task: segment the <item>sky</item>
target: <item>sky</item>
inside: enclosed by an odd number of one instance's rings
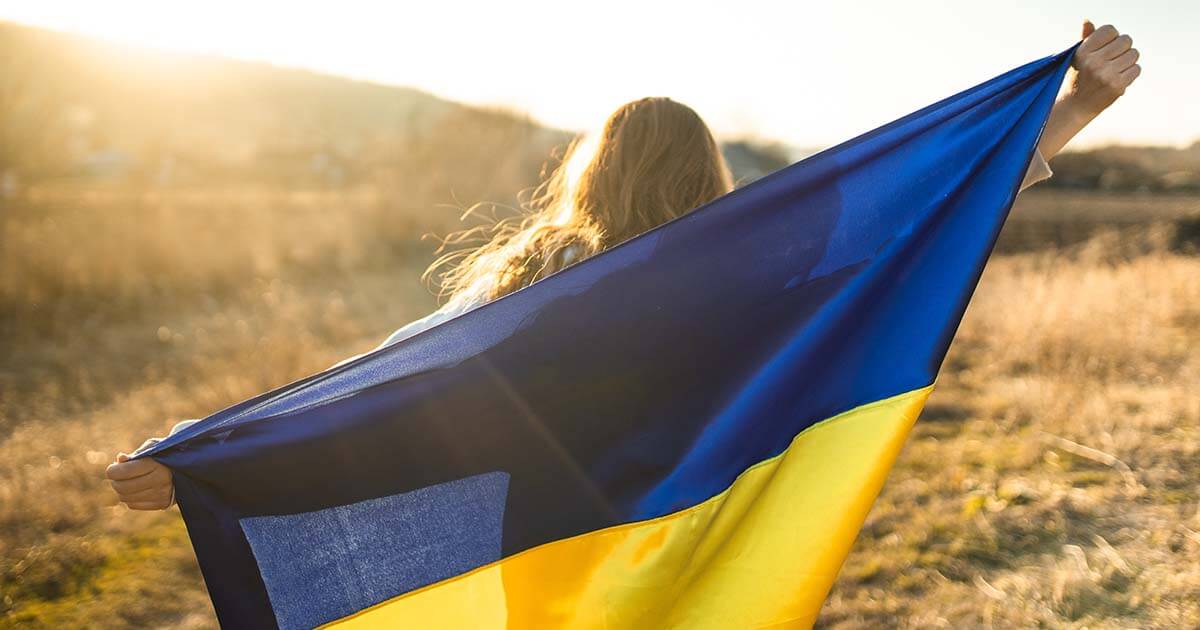
[[[1081,134],[1074,147],[1114,143],[1186,145],[1200,139],[1200,46],[1193,31],[1200,22],[1200,3],[1194,0],[1090,1],[1011,0],[1007,2],[883,1],[831,2],[740,0],[733,2],[523,0],[464,2],[454,0],[275,2],[244,0],[173,1],[93,0],[0,0],[0,19],[164,49],[215,54],[424,89],[445,98],[524,111],[546,124],[573,130],[594,129],[618,104],[644,96],[668,96],[693,106],[722,137],[752,136],[815,149],[844,140],[1028,61],[1058,52],[1075,43],[1084,17],[1130,33],[1142,56],[1143,74],[1122,99]]]

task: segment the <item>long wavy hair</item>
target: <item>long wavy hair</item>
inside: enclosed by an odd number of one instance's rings
[[[561,163],[533,191],[528,191],[519,216],[449,235],[442,247],[482,242],[479,246],[461,248],[441,256],[426,270],[425,280],[435,286],[439,296],[453,302],[480,303],[506,295],[681,215],[732,190],[732,176],[707,125],[691,108],[667,98],[644,98],[623,105],[610,115],[599,133],[576,139],[568,148]]]

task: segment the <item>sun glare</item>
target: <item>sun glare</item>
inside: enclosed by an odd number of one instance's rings
[[[679,26],[679,4],[612,0],[602,9],[584,4],[561,5],[537,0],[457,5],[383,3],[347,0],[335,4],[213,1],[202,3],[42,0],[0,7],[0,19],[93,35],[124,44],[189,53],[212,54],[419,88],[452,100],[524,110],[543,123],[566,129],[589,129],[617,104],[652,94],[667,94],[695,107],[721,136],[760,136],[812,149],[840,141],[1025,62],[1065,48],[1078,35],[1079,7],[1022,5],[998,11],[918,0],[900,5],[877,3],[867,12],[832,6],[749,1],[733,9],[703,4],[687,5],[687,27]],[[1075,146],[1110,141],[1180,144],[1200,136],[1200,110],[1189,105],[1200,98],[1200,84],[1182,80],[1198,63],[1185,25],[1200,19],[1197,8],[1165,7],[1151,0],[1145,11],[1109,6],[1104,17],[1136,35],[1147,64],[1144,78],[1119,107],[1090,126]]]

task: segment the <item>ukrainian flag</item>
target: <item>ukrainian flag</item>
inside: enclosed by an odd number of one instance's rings
[[[173,469],[181,508],[220,621],[226,627],[449,628],[710,628],[806,627],[812,624],[925,399],[1028,166],[1073,51],[1030,63],[765,178],[592,259],[398,344],[220,411],[147,452]]]

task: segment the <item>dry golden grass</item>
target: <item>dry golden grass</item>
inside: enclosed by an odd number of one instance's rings
[[[176,420],[205,414],[262,390],[321,369],[350,354],[365,351],[398,324],[428,311],[434,300],[416,283],[417,262],[428,259],[430,246],[414,238],[423,231],[401,212],[379,210],[370,198],[342,195],[314,196],[209,193],[207,205],[223,209],[204,215],[192,193],[138,203],[142,195],[59,194],[31,199],[4,218],[1,346],[5,346],[0,382],[0,556],[0,622],[49,626],[130,626],[197,621],[211,626],[211,611],[178,515],[130,513],[114,503],[101,473],[118,451],[134,448],[147,436],[163,434]]]
[[[872,514],[823,612],[828,627],[1193,627],[1200,619],[1200,399],[1196,394],[1200,376],[1200,260],[1158,251],[1123,260],[1110,257],[1117,244],[1102,236],[1069,253],[1001,257],[992,262],[961,329],[934,394]]]
[[[370,192],[298,195],[258,191],[99,194],[37,191],[3,214],[0,248],[0,431],[0,626],[91,627],[212,626],[215,621],[177,513],[132,513],[117,505],[101,475],[106,462],[177,421],[205,413],[368,349],[392,329],[430,309],[434,300],[416,283],[430,246],[413,238],[426,229],[442,229]],[[989,268],[930,403],[825,607],[822,624],[829,627],[928,626],[1185,627],[1200,619],[1200,458],[1200,355],[1200,260],[1154,247],[1124,248],[1103,236],[1068,251],[999,257]]]

